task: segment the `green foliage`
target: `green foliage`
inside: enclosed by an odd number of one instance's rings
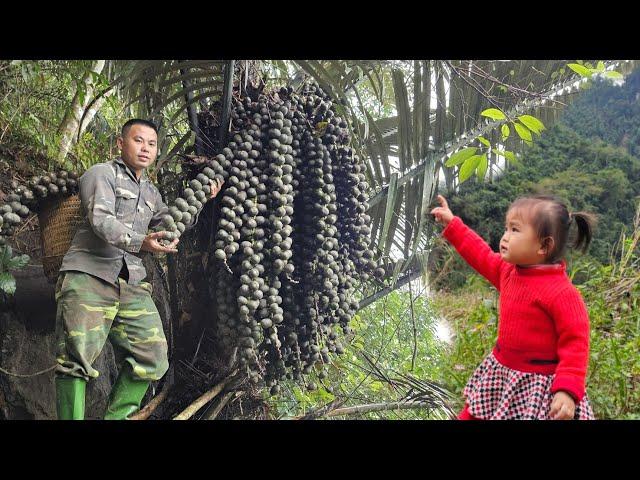
[[[414,362],[414,334],[411,310],[411,304],[408,289],[395,291],[364,309],[351,320],[352,333],[345,338],[346,346],[344,355],[332,357],[332,363],[326,366],[327,378],[309,378],[313,383],[312,390],[304,389],[292,382],[287,382],[280,394],[270,399],[276,417],[296,415],[324,406],[335,400],[345,400],[344,406],[399,401],[399,392],[375,374],[367,358],[371,359],[380,371],[391,377],[407,372],[422,380],[434,379],[443,360],[444,346],[435,333],[437,316],[426,295],[420,294],[413,300],[413,317],[415,321],[416,349]],[[447,418],[443,412],[430,413],[420,409],[374,412],[362,414],[360,418],[375,419],[408,419]],[[414,286],[413,295],[417,293]]]
[[[14,295],[16,288],[16,282],[14,276],[8,271],[11,270],[22,269],[27,265],[30,259],[29,255],[21,255],[13,256],[13,252],[11,246],[5,245],[0,250],[0,291],[8,295]]]
[[[464,406],[463,391],[464,387],[474,371],[494,346],[497,335],[497,296],[495,291],[477,275],[469,275],[465,290],[454,294],[442,293],[437,296],[433,307],[445,316],[450,323],[454,335],[452,344],[448,346],[439,368],[439,378],[446,387],[454,394],[457,412]]]
[[[481,116],[485,116],[494,120],[501,120],[506,119],[506,117],[502,111],[498,109],[494,108],[490,108],[485,110],[481,112]]]
[[[34,173],[61,167],[55,163],[60,143],[61,136],[59,129],[76,93],[82,98],[86,93],[86,85],[82,80],[93,62],[85,60],[61,61],[16,61],[0,61],[0,94],[4,100],[0,104],[0,143],[10,143],[29,146],[29,150],[49,159],[46,165],[32,165],[32,158],[27,159]],[[117,98],[112,95],[105,103],[88,126],[78,142],[72,149],[63,167],[81,172],[93,164],[107,159],[115,150],[115,133],[126,114]],[[93,72],[92,76],[96,89],[101,90],[109,84],[106,75],[98,75]]]
[[[593,82],[593,87],[579,97],[563,117],[563,122],[583,137],[599,139],[614,146],[618,146],[626,149],[630,155],[640,156],[640,104],[637,100],[640,89],[640,70],[636,70],[628,76],[622,86],[614,86],[604,80],[597,80]]]

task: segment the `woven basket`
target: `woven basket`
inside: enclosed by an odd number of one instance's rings
[[[82,219],[79,195],[74,195],[57,201],[51,202],[41,207],[38,215],[41,235],[43,270],[50,283],[55,283],[64,256],[68,250],[79,224]]]

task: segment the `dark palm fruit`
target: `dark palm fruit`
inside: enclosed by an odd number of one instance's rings
[[[59,188],[56,184],[52,183],[51,183],[48,185],[48,189],[50,193],[54,195],[59,193]]]
[[[45,175],[45,176],[40,177],[39,182],[42,185],[47,186],[51,183],[51,179],[50,177]]]
[[[186,201],[182,198],[178,198],[175,200],[175,204],[182,212],[186,212],[188,210],[188,206],[189,206]]]
[[[220,324],[218,331],[224,344],[235,343],[240,346],[239,356],[251,377],[259,380],[263,375],[257,365],[258,355],[264,354],[266,359],[265,383],[272,388],[285,375],[300,381],[320,359],[328,362],[328,353],[341,350],[336,346],[336,337],[328,337],[328,325],[339,324],[344,329],[358,306],[344,300],[353,297],[354,278],[360,268],[371,269],[369,262],[362,263],[369,242],[364,237],[370,219],[362,217],[366,210],[362,203],[365,199],[361,163],[347,145],[348,139],[335,128],[343,120],[334,115],[332,101],[315,85],[303,84],[301,96],[289,88],[281,89],[280,99],[271,99],[259,93],[257,101],[232,99],[232,115],[237,137],[216,159],[225,162],[223,174],[230,180],[221,201],[219,228],[215,243],[216,258],[228,264],[228,268],[219,269],[215,284],[220,298]],[[320,122],[328,122],[333,128],[327,127],[318,138],[313,126]],[[229,338],[246,338],[241,345]],[[210,161],[213,172],[220,173]]]
[[[19,216],[15,213],[10,212],[12,213],[5,213],[3,216],[4,222],[9,225],[16,225],[20,224],[21,220]]]
[[[182,212],[175,206],[171,206],[168,210],[169,214],[173,217],[174,221],[179,222],[182,218]]]
[[[21,200],[29,202],[27,201],[29,201],[33,200],[34,196],[33,191],[28,189],[27,189],[23,191]]]
[[[208,176],[203,173],[199,173],[196,177],[196,178],[202,185],[206,185],[210,183],[210,179]]]
[[[195,179],[189,182],[190,187],[194,190],[194,192],[198,190],[202,190],[203,185],[202,184],[201,182]]]

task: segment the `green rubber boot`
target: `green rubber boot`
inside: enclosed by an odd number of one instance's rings
[[[150,381],[138,379],[133,377],[130,367],[126,364],[122,369],[113,387],[109,396],[107,409],[104,420],[127,420],[128,416],[138,411],[142,400],[150,384]]]
[[[58,420],[83,420],[85,411],[85,398],[86,382],[83,378],[64,376],[57,376],[55,380],[56,384],[56,396],[57,414]]]

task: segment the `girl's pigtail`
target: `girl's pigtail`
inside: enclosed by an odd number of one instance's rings
[[[580,249],[585,254],[590,244],[593,236],[593,231],[596,223],[596,219],[595,215],[585,212],[574,212],[569,215],[575,221],[577,228],[577,233],[573,248]]]

